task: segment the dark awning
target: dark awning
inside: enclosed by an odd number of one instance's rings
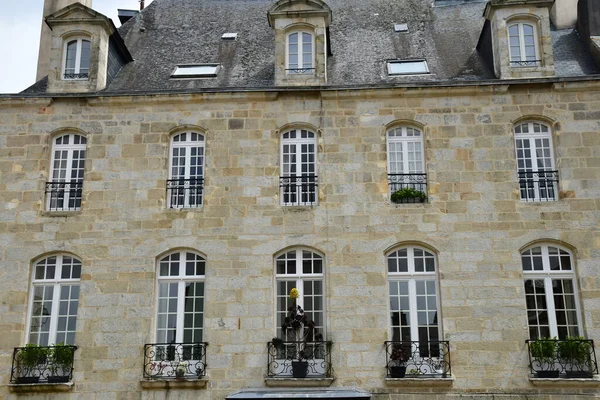
[[[371,394],[357,388],[336,388],[324,389],[320,388],[308,389],[300,389],[292,388],[288,389],[278,388],[262,388],[258,389],[245,389],[234,392],[228,395],[225,399],[232,400],[259,399],[321,399],[352,400],[363,399],[367,400],[371,398]]]

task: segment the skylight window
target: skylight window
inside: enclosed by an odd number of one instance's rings
[[[429,72],[426,60],[401,60],[397,61],[388,61],[388,75],[407,75],[428,74]]]
[[[238,33],[229,32],[223,34],[222,37],[223,40],[233,41],[237,40]]]
[[[191,78],[212,77],[216,77],[219,69],[220,68],[218,64],[198,64],[194,65],[178,65],[175,69],[171,75],[171,77],[176,78]]]
[[[408,24],[406,23],[397,23],[399,24],[394,24],[394,28],[395,32],[408,32]]]

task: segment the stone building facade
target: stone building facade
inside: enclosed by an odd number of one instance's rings
[[[224,88],[60,94],[42,92],[0,96],[0,329],[3,345],[0,354],[0,399],[222,399],[233,394],[277,395],[292,399],[308,386],[310,396],[348,395],[350,386],[375,399],[563,399],[600,398],[597,366],[586,377],[539,378],[531,369],[527,340],[545,324],[532,322],[528,279],[539,283],[556,272],[554,268],[532,278],[523,261],[536,250],[560,249],[562,279],[574,282],[572,307],[564,306],[568,322],[560,322],[558,297],[570,295],[566,288],[549,297],[536,293],[556,307],[555,336],[562,336],[561,325],[592,341],[600,340],[600,230],[600,80],[594,75],[573,77],[429,82],[320,87]],[[331,343],[329,368],[319,377],[271,376],[270,346],[280,324],[278,257],[298,249],[322,260],[322,331]],[[80,260],[79,294],[76,318],[73,373],[68,383],[14,383],[15,348],[31,343],[39,262],[54,256]],[[193,253],[203,258],[202,342],[207,342],[203,377],[178,380],[170,376],[147,378],[149,362],[144,345],[158,342],[161,262],[170,254]],[[389,261],[402,249],[421,250],[432,257],[434,267],[427,279],[434,285],[434,319],[418,317],[418,337],[422,326],[436,325],[440,340],[448,342],[443,375],[409,364],[406,378],[389,377],[387,341],[400,341],[394,332],[393,270]],[[395,204],[390,201],[390,131],[408,126],[422,133],[423,172],[426,176],[425,202]],[[519,168],[518,126],[536,122],[549,128],[551,158],[559,179],[541,201],[538,185],[530,198]],[[314,199],[287,205],[282,156],[285,134],[296,130],[314,133]],[[192,132],[203,136],[202,193],[197,208],[174,199],[167,185],[172,178],[174,137]],[[51,199],[52,191],[69,192],[46,183],[55,180],[57,139],[66,134],[85,138],[82,187],[69,208]],[[419,282],[415,266],[402,282]]]

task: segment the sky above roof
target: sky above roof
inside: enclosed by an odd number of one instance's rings
[[[0,0],[0,53],[3,59],[0,63],[0,93],[17,93],[35,83],[42,15],[44,0]],[[93,8],[97,11],[112,19],[116,27],[120,26],[117,14],[117,9],[139,9],[139,0],[93,0]],[[147,7],[153,0],[145,0]]]

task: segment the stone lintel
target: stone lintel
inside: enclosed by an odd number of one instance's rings
[[[67,392],[73,390],[74,382],[67,382],[65,383],[45,383],[23,384],[9,384],[8,387],[10,392],[17,393],[38,393],[61,392]]]
[[[385,384],[391,386],[414,387],[449,387],[453,385],[454,381],[454,377],[442,378],[428,378],[424,377],[422,378],[385,378]]]
[[[329,387],[333,382],[335,378],[303,378],[281,377],[266,377],[265,382],[266,386],[271,387]]]
[[[199,389],[206,388],[208,383],[208,378],[196,379],[184,379],[182,380],[164,379],[162,380],[158,379],[152,380],[141,380],[140,385],[145,389],[159,390],[164,389]]]

